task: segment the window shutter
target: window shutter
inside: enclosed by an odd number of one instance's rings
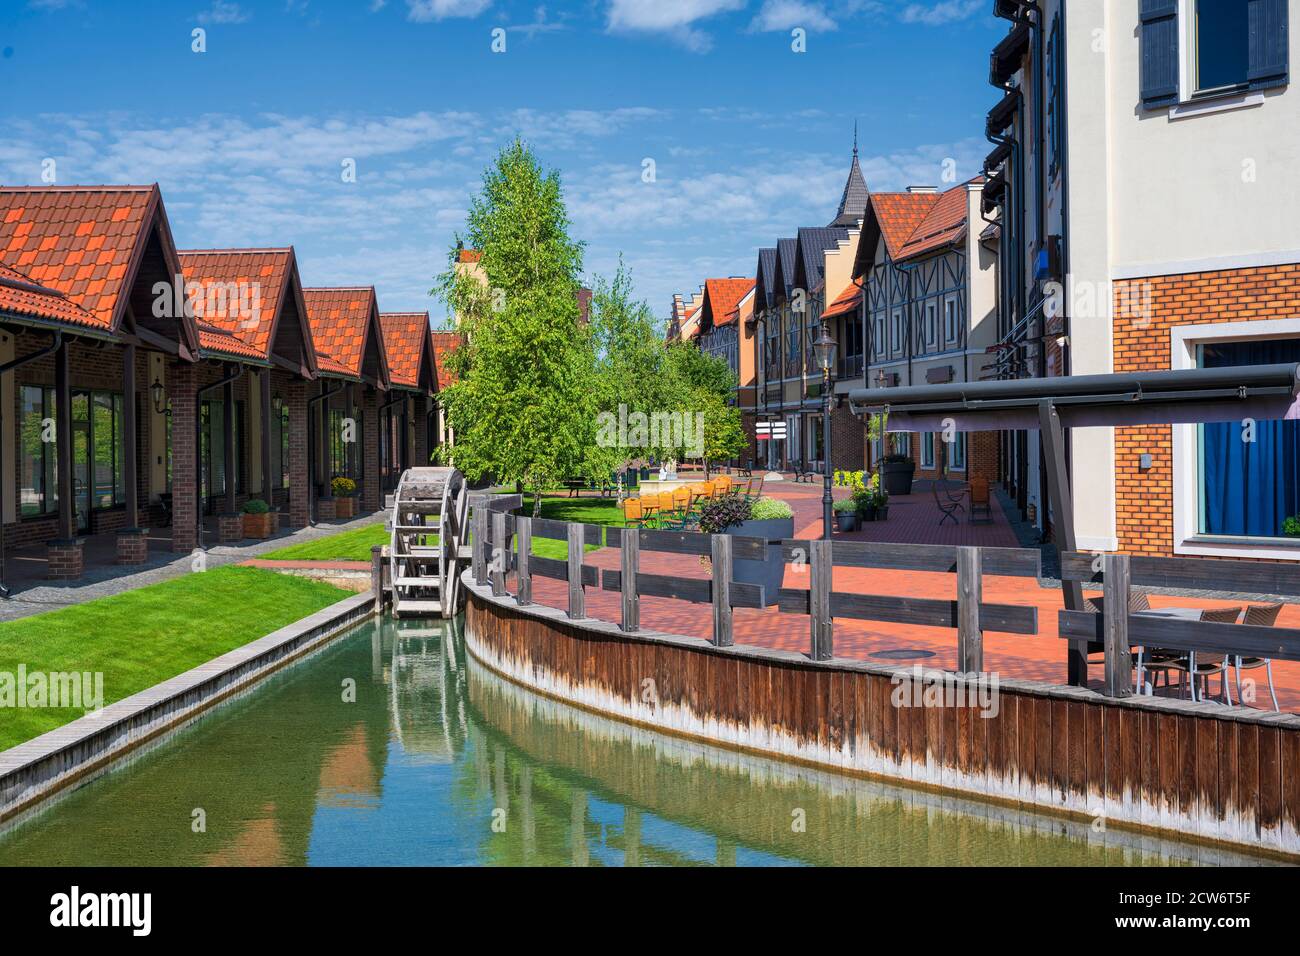
[[[1148,108],[1170,105],[1177,102],[1179,93],[1179,28],[1177,0],[1140,0],[1141,40],[1141,97],[1144,106]]]
[[[1288,81],[1289,51],[1288,0],[1248,0],[1249,60],[1248,78],[1252,89],[1266,89],[1286,85]]]

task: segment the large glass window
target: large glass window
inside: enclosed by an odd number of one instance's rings
[[[1262,421],[1203,424],[1199,426],[1200,534],[1248,537],[1282,537],[1285,519],[1300,515],[1300,421]],[[1208,368],[1268,364],[1300,361],[1300,339],[1205,344],[1199,347],[1200,366]]]
[[[200,408],[201,494],[208,499],[218,498],[226,493],[225,443],[224,438],[225,402],[221,399],[203,401]],[[235,477],[235,494],[243,493],[242,461],[241,457],[245,419],[244,402],[236,401],[234,423],[234,456],[231,469]]]
[[[273,489],[284,489],[289,487],[289,440],[290,434],[288,405],[279,399],[274,399],[270,416],[272,462],[271,466],[272,484]]]
[[[1248,77],[1248,0],[1195,0],[1195,15],[1193,49],[1195,57],[1194,70],[1196,92],[1219,90],[1246,84]]]
[[[54,512],[57,508],[57,483],[55,475],[57,447],[54,440],[55,396],[53,389],[26,385],[19,389],[20,439],[19,468],[20,513],[25,516]]]
[[[353,407],[350,412],[336,408],[330,408],[330,448],[329,453],[330,477],[345,476],[359,481],[361,477],[362,420],[359,408]],[[349,429],[347,421],[350,417],[352,423]]]

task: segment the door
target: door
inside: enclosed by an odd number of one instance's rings
[[[72,433],[73,443],[73,496],[76,528],[79,533],[90,531],[90,511],[92,486],[91,477],[91,447],[89,427],[85,421],[74,421]],[[74,408],[76,403],[74,396]]]

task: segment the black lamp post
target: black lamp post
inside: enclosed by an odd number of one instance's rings
[[[823,415],[822,428],[824,484],[823,503],[824,521],[823,536],[824,540],[830,540],[832,535],[833,507],[833,478],[830,465],[831,455],[831,389],[832,371],[837,343],[830,334],[827,324],[823,320],[818,338],[813,344],[816,358],[822,369],[822,401]]]

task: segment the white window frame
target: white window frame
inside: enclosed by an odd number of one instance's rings
[[[945,330],[948,342],[952,344],[957,344],[960,340],[958,324],[958,313],[957,302],[954,298],[950,297],[945,300]]]
[[[948,463],[949,471],[967,472],[967,447],[966,436],[965,432],[958,432],[951,446],[952,454]]]
[[[1183,119],[1205,114],[1258,106],[1264,103],[1265,97],[1262,91],[1241,90],[1231,87],[1218,94],[1214,90],[1198,91],[1196,81],[1196,33],[1195,0],[1179,0],[1178,16],[1179,20],[1179,102],[1169,108],[1169,120]]]
[[[904,310],[900,308],[896,308],[892,314],[892,335],[889,352],[891,354],[899,349],[905,342],[904,335],[905,324],[904,319]]]
[[[936,466],[935,441],[935,433],[931,432],[922,432],[920,440],[920,446],[921,468],[933,470]]]
[[[930,347],[935,346],[938,334],[938,308],[937,304],[933,299],[926,302],[926,311],[925,346]]]
[[[1241,539],[1226,538],[1222,540],[1200,534],[1200,489],[1198,428],[1196,424],[1174,424],[1172,428],[1173,518],[1174,553],[1179,555],[1252,558],[1269,560],[1300,561],[1300,545],[1288,545],[1288,539],[1261,538],[1250,544]],[[1171,369],[1197,368],[1198,346],[1219,341],[1245,341],[1300,337],[1300,318],[1293,318],[1178,326],[1171,329]]]

